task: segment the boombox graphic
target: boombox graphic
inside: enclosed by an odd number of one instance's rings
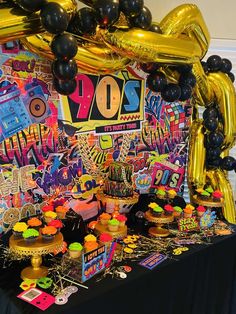
[[[12,84],[8,81],[3,81],[0,85],[0,142],[9,137],[29,126],[32,124],[36,124],[44,122],[46,118],[50,116],[51,111],[48,104],[42,89],[40,85],[35,86],[29,85],[24,96],[19,89],[16,84]]]

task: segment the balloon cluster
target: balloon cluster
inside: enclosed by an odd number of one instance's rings
[[[193,66],[188,64],[174,67],[172,65],[171,69],[178,73],[178,84],[168,83],[168,80],[161,67],[163,65],[156,63],[148,63],[146,64],[141,64],[140,67],[144,72],[149,73],[147,80],[147,85],[149,89],[155,92],[160,92],[163,99],[168,102],[182,101],[186,101],[188,99],[192,96],[193,89],[196,84],[196,79],[194,75],[191,71]]]
[[[51,49],[56,59],[52,62],[53,83],[54,87],[58,93],[66,95],[70,94],[75,91],[76,86],[76,82],[75,77],[77,74],[77,64],[74,58],[77,52],[78,47],[77,42],[73,35],[64,32],[67,30],[70,20],[70,16],[66,11],[60,4],[53,2],[49,2],[48,4],[46,0],[39,0],[35,1],[29,0],[16,0],[16,3],[24,10],[31,13],[35,12],[40,10],[40,16],[41,22],[46,31],[50,33],[55,35],[51,43]]]
[[[226,155],[223,159],[220,155],[222,154],[222,146],[224,142],[224,135],[221,130],[222,126],[224,122],[221,114],[218,108],[217,104],[214,103],[206,109],[203,113],[203,124],[206,130],[205,136],[206,158],[206,162],[208,169],[215,168],[220,168],[227,171],[236,170],[236,162],[235,158]]]
[[[217,55],[213,55],[209,57],[206,62],[204,61],[201,62],[203,68],[206,74],[207,73],[212,72],[216,72],[220,71],[227,74],[230,78],[233,83],[235,81],[235,77],[233,73],[231,72],[232,68],[232,64],[230,60],[225,58],[221,58],[221,57]]]

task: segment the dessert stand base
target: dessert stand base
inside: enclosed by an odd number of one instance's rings
[[[155,227],[148,228],[150,229],[148,231],[151,236],[158,237],[165,237],[169,236],[170,232],[168,230],[163,228],[159,226]]]
[[[107,233],[111,235],[113,239],[122,238],[126,237],[127,235],[127,227],[126,225],[119,228],[118,231],[109,231],[107,225],[102,225],[99,221],[95,226],[95,233],[99,235],[102,233]]]
[[[48,271],[47,267],[43,266],[40,267],[35,269],[34,267],[30,266],[22,270],[21,274],[21,278],[24,280],[31,279],[38,279],[44,277],[46,277],[48,273]]]

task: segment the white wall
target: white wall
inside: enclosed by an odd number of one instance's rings
[[[196,4],[200,9],[208,27],[211,37],[211,38],[215,38],[236,39],[236,0],[195,0],[190,1],[180,0],[144,0],[146,6],[151,10],[153,17],[154,21],[158,22],[170,11],[179,5],[185,3],[189,3]]]

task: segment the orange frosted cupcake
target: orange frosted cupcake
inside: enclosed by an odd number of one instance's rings
[[[28,226],[37,230],[42,226],[42,224],[41,220],[37,219],[39,218],[33,217],[31,218],[27,221]]]
[[[53,240],[53,239],[57,232],[57,228],[56,228],[52,226],[47,226],[43,228],[42,227],[41,232],[42,236],[44,240],[50,241]]]
[[[68,210],[68,209],[63,206],[57,206],[55,210],[59,219],[65,219],[66,214]]]
[[[98,243],[93,241],[88,242],[90,241],[86,242],[85,241],[84,246],[85,252],[88,252],[94,250],[98,248]]]
[[[107,225],[109,220],[111,219],[111,215],[107,213],[102,213],[99,217],[100,221],[102,225]]]
[[[192,217],[193,210],[191,210],[193,209],[189,207],[185,207],[184,210],[184,218],[188,218]]]

